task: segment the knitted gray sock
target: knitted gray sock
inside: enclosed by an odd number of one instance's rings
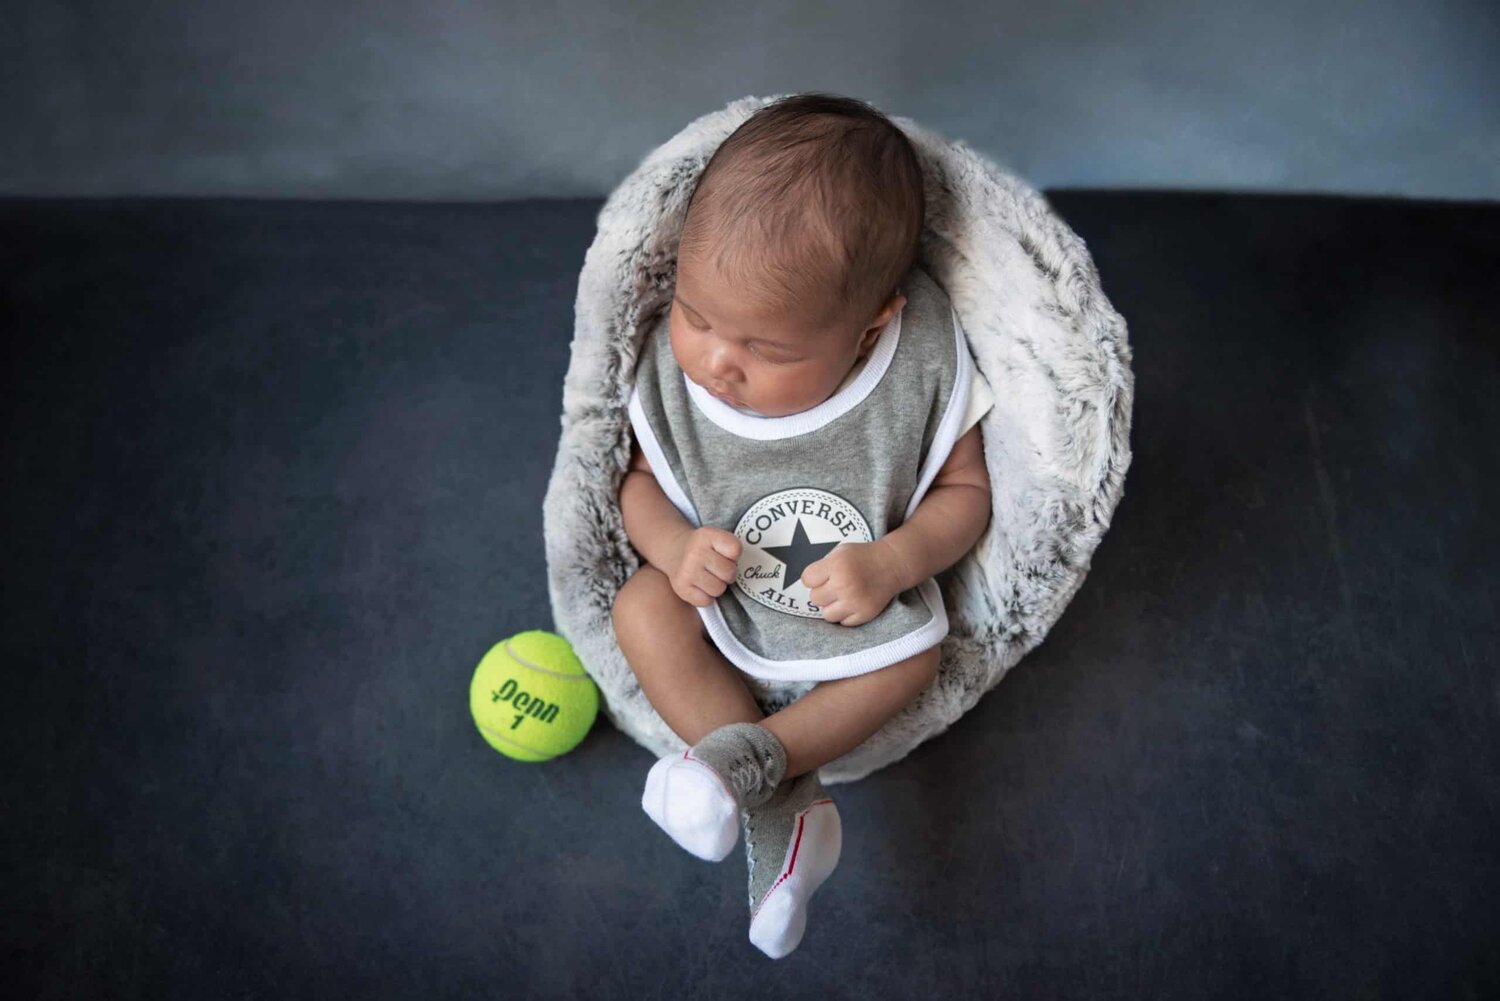
[[[835,804],[820,782],[816,768],[781,784],[765,803],[740,812],[745,836],[750,910],[750,941],[772,958],[780,958],[797,948],[805,929],[808,900],[838,864],[842,844],[841,821]]]
[[[741,809],[758,805],[769,799],[784,776],[787,764],[785,749],[773,732],[755,723],[737,722],[719,727],[704,736],[686,752],[687,756],[699,760],[719,773],[736,795],[738,805]]]
[[[765,802],[784,776],[787,765],[786,751],[774,733],[756,723],[737,722],[714,729],[681,755],[667,755],[658,760],[648,773],[641,801],[643,810],[685,850],[710,862],[726,858],[740,834],[739,810]]]

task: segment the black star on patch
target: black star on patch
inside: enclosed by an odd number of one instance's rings
[[[812,543],[804,531],[799,517],[795,524],[793,538],[788,545],[769,547],[761,547],[763,551],[784,563],[785,569],[781,586],[783,590],[799,579],[807,566],[816,561],[838,545],[839,541],[820,543]]]

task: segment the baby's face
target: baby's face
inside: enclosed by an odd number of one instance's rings
[[[675,294],[670,313],[670,341],[676,361],[688,378],[725,402],[770,417],[788,416],[814,407],[830,397],[856,362],[868,352],[882,329],[906,301],[904,296],[894,296],[872,323],[849,326],[843,320],[830,323],[764,310],[733,288],[724,286],[712,268],[697,268],[679,260]]]

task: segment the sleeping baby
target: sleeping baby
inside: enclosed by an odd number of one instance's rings
[[[745,829],[751,942],[776,959],[799,945],[810,897],[836,866],[842,844],[839,812],[818,779],[818,768],[859,745],[933,682],[949,622],[935,577],[972,549],[989,522],[990,492],[978,423],[991,401],[945,291],[915,263],[924,217],[923,176],[910,140],[883,115],[863,101],[806,93],[763,106],[720,144],[696,183],[682,227],[672,301],[641,342],[629,410],[634,442],[619,497],[624,529],[643,563],[618,592],[612,614],[618,644],[652,706],[689,748],[655,762],[646,779],[642,808],[683,848],[702,859],[722,860]],[[816,682],[806,694],[766,717],[747,686],[746,679]]]

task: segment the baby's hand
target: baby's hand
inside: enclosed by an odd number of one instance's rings
[[[668,576],[674,593],[693,606],[706,607],[735,580],[742,541],[733,533],[713,526],[703,526],[683,532],[678,538],[675,568]]]
[[[810,589],[809,600],[820,607],[822,617],[828,621],[848,626],[860,625],[876,617],[901,590],[901,569],[895,553],[877,540],[871,543],[847,542],[839,544],[822,559],[807,566],[798,580]]]

